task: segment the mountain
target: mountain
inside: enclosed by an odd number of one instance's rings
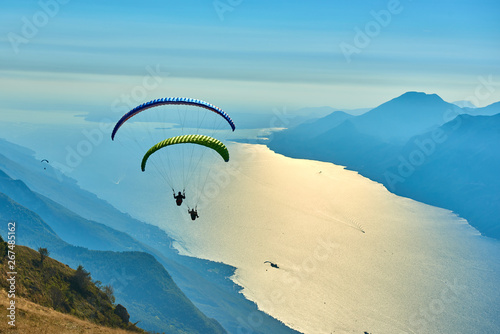
[[[497,174],[500,169],[500,114],[492,116],[472,116],[463,114],[432,132],[428,132],[411,139],[400,152],[399,159],[394,161],[393,165],[387,169],[386,178],[381,180],[389,189],[400,195],[413,198],[419,201],[450,209],[458,213],[465,218],[484,235],[500,239],[500,219],[497,212],[500,207],[500,179]]]
[[[471,101],[465,100],[458,100],[460,101],[455,101],[451,103],[461,108],[477,108]]]
[[[295,157],[304,157],[335,162],[356,169],[365,164],[360,161],[369,152],[376,146],[401,146],[410,138],[423,132],[443,124],[463,111],[459,107],[444,101],[437,95],[414,92],[408,92],[359,116],[353,116],[344,112],[336,111],[324,117],[311,122],[306,122],[293,127],[273,134],[268,146],[282,153]],[[339,152],[340,157],[326,153],[331,158],[326,159],[321,154],[325,149],[329,152]],[[374,159],[384,159],[385,154],[380,156],[374,152]],[[364,152],[353,151],[361,148]],[[317,151],[320,155],[311,153]],[[381,150],[392,149],[385,147]]]
[[[260,311],[254,303],[246,299],[240,292],[241,288],[230,280],[236,268],[220,263],[180,255],[171,245],[175,241],[158,227],[142,222],[116,209],[108,203],[100,199],[96,195],[81,189],[74,180],[57,171],[50,164],[44,171],[39,159],[34,158],[34,152],[27,149],[0,139],[0,168],[13,179],[20,179],[35,195],[30,196],[38,200],[45,198],[58,204],[80,217],[78,225],[70,223],[59,227],[68,229],[68,233],[75,237],[85,234],[84,228],[96,229],[101,232],[102,238],[79,238],[77,242],[82,247],[113,251],[136,250],[152,254],[165,268],[179,287],[198,308],[209,317],[217,320],[229,332],[245,331],[259,333],[273,332],[278,334],[297,333],[279,321]],[[251,322],[241,320],[256,315],[262,320],[256,329]],[[108,230],[100,225],[114,229],[106,236]],[[29,245],[37,249],[39,244]],[[108,246],[105,242],[109,236]]]
[[[22,305],[18,298],[24,298],[41,306],[49,307],[62,313],[71,314],[81,319],[103,326],[126,329],[132,332],[144,333],[144,331],[131,324],[125,316],[129,313],[119,304],[114,306],[114,297],[109,287],[97,286],[91,279],[91,275],[83,269],[74,270],[63,264],[45,255],[41,258],[41,253],[27,247],[18,245],[13,247],[4,242],[0,236],[0,287],[10,294],[14,293],[15,298],[9,298],[15,302],[14,307]],[[8,249],[15,253],[15,261],[22,264],[22,274],[14,275],[15,281],[15,291],[11,292],[10,284],[7,279],[12,277],[7,256]],[[24,321],[18,320],[12,324],[17,324],[17,328],[25,326]],[[7,293],[4,300],[8,300]],[[29,331],[24,327],[24,332]],[[123,314],[122,318],[117,314]],[[6,321],[1,322],[6,325]],[[33,327],[32,331],[36,331]]]
[[[274,132],[270,138],[270,145],[275,148],[277,148],[282,153],[291,157],[304,157],[313,159],[318,155],[314,152],[318,149],[321,153],[322,148],[320,148],[311,144],[320,142],[313,139],[346,121],[354,116],[350,115],[341,111],[335,111],[330,114],[318,120],[313,120],[285,130],[283,131]],[[302,155],[307,152],[307,156]]]
[[[305,124],[291,129],[276,133],[267,147],[275,151],[293,158],[303,158],[335,163],[360,172],[369,177],[374,176],[383,171],[385,166],[382,162],[399,150],[399,146],[387,142],[373,135],[363,133],[358,130],[353,121],[355,117],[342,113],[336,112],[313,123]],[[316,125],[320,131],[313,130]]]
[[[294,112],[294,114],[307,119],[318,119],[326,116],[336,111],[342,111],[346,113],[354,116],[358,116],[367,112],[373,108],[342,109],[334,108],[328,106],[324,106],[322,107],[308,107],[299,109]]]
[[[166,270],[149,254],[141,252],[126,252],[94,251],[81,247],[72,246],[60,239],[54,231],[37,214],[17,203],[4,194],[0,192],[0,234],[6,237],[7,233],[7,223],[13,220],[16,224],[16,244],[28,245],[36,249],[40,247],[47,248],[54,258],[75,268],[81,265],[93,274],[94,278],[106,285],[110,285],[114,288],[116,299],[120,304],[124,305],[132,316],[132,321],[141,321],[141,327],[148,330],[170,333],[225,333],[224,329],[214,320],[208,318],[202,314],[182,292],[176,285]]]
[[[500,142],[498,127],[498,113],[500,109],[500,102],[483,108],[463,109],[445,102],[438,95],[408,92],[360,116],[342,119],[335,112],[312,123],[306,123],[276,133],[267,145],[273,150],[291,157],[313,159],[342,165],[384,185],[392,192],[430,204],[450,209],[468,219],[470,224],[486,236],[500,238],[499,223],[495,211],[500,205],[496,171],[500,170],[498,161]],[[484,114],[494,116],[470,116],[469,111],[475,115]]]
[[[462,112],[460,108],[444,101],[437,94],[427,94],[419,92],[408,92],[400,96],[385,103],[354,119],[353,123],[360,132],[377,137],[385,141],[398,142],[403,142],[416,135],[443,124],[458,114]]]
[[[302,123],[298,126],[292,127],[285,131],[287,139],[300,138],[300,140],[309,139],[313,138],[326,132],[331,129],[336,127],[345,121],[354,117],[353,116],[341,111],[335,111],[330,114],[326,116],[319,119],[313,120],[309,122]],[[276,132],[274,135],[274,140],[279,140],[281,132]]]
[[[105,225],[85,219],[46,197],[31,191],[25,183],[19,180],[14,180],[0,169],[0,191],[6,194],[16,202],[37,212],[46,223],[64,240],[69,243],[77,246],[81,246],[96,250],[130,250],[143,248],[135,240],[125,233],[117,231]]]
[[[464,108],[464,110],[467,114],[474,115],[490,115],[488,116],[494,115],[500,113],[500,102],[496,102],[487,106],[479,108]]]

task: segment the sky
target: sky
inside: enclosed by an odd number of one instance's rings
[[[447,101],[470,100],[478,106],[484,106],[500,100],[500,2],[492,0],[468,1],[397,0],[381,1],[187,0],[179,1],[146,1],[42,0],[38,1],[2,0],[0,16],[0,117],[30,117],[37,115],[46,120],[64,114],[87,115],[99,118],[110,116],[151,99],[168,96],[194,97],[211,102],[227,111],[251,113],[271,113],[274,108],[293,110],[310,107],[329,106],[342,109],[375,107],[408,91],[420,91],[437,94]]]

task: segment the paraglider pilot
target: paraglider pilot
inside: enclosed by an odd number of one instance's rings
[[[189,210],[188,208],[188,213],[190,214],[191,218],[193,221],[197,218],[199,218],[197,211],[197,209],[193,209]]]
[[[175,190],[173,194],[173,195],[176,200],[176,204],[180,207],[183,201],[184,198],[185,200],[185,194],[184,190],[182,194],[180,191],[179,191],[177,195],[175,195]]]

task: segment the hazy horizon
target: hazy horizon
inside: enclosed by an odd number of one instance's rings
[[[293,110],[309,107],[329,106],[341,109],[350,109],[374,107],[407,91],[420,91],[439,94],[446,101],[468,100],[481,107],[500,100],[498,87],[500,47],[494,42],[500,38],[500,24],[495,15],[500,7],[496,1],[486,0],[478,2],[382,1],[367,3],[292,3],[281,1],[271,3],[262,1],[209,2],[199,1],[162,3],[156,1],[136,2],[54,2],[8,2],[0,15],[0,60],[2,113],[23,110],[35,110],[55,120],[63,113],[89,114],[96,118],[108,117],[121,108],[129,108],[151,99],[168,96],[186,96],[206,100],[233,112],[272,112],[273,108]]]

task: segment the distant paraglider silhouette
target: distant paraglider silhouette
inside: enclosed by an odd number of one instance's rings
[[[272,266],[271,267],[279,269],[279,266],[276,264],[270,261],[266,261],[263,263],[268,263]]]
[[[45,163],[49,164],[49,161],[47,159],[43,159],[42,161],[41,159],[41,163],[45,162]],[[46,170],[46,167],[44,167],[44,170]]]

